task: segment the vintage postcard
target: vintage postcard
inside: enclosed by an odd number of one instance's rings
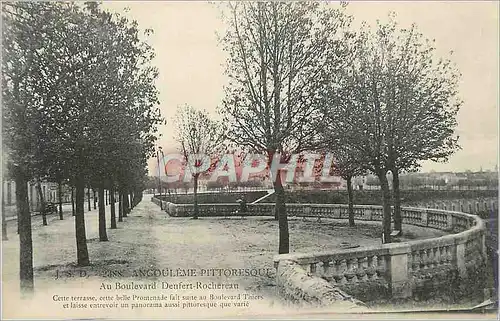
[[[1,1],[2,38],[2,202],[1,319],[248,319],[269,318],[388,319],[498,318],[498,173],[499,3],[494,1],[457,2],[433,1],[269,1]]]

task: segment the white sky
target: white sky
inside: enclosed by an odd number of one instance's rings
[[[395,11],[399,25],[406,27],[415,22],[422,33],[428,38],[435,39],[438,52],[445,58],[450,50],[454,51],[453,60],[463,74],[460,89],[460,95],[464,102],[458,117],[461,150],[451,157],[448,163],[425,163],[422,170],[451,171],[494,169],[498,158],[498,53],[498,16],[499,6],[497,1],[475,1],[437,2],[431,1],[395,2],[357,1],[349,3],[348,12],[353,14],[356,26],[363,20],[374,26],[376,19],[384,20],[390,11]],[[224,26],[218,15],[218,10],[215,5],[204,2],[160,1],[116,1],[104,3],[105,7],[121,13],[126,6],[131,9],[126,15],[137,21],[141,29],[151,28],[155,31],[148,41],[156,50],[155,64],[161,73],[157,83],[159,89],[162,115],[170,122],[159,129],[162,134],[159,144],[166,151],[178,148],[173,140],[172,118],[178,105],[188,103],[197,108],[203,108],[214,114],[223,97],[225,55],[218,44],[216,33],[224,31]],[[152,171],[155,161],[150,162]]]

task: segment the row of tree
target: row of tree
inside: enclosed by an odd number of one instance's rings
[[[222,10],[229,29],[221,41],[228,55],[226,72],[229,78],[220,112],[228,129],[223,131],[226,139],[250,151],[266,155],[269,165],[276,156],[286,163],[291,155],[306,152],[335,153],[335,171],[348,181],[349,192],[352,196],[351,177],[371,172],[380,180],[384,208],[383,227],[383,242],[391,242],[391,201],[394,197],[394,229],[402,231],[399,189],[399,172],[417,170],[422,160],[446,160],[458,147],[455,133],[456,117],[461,102],[457,97],[457,84],[460,74],[448,59],[437,58],[433,41],[426,39],[414,25],[407,29],[398,27],[393,15],[387,24],[380,23],[374,28],[364,25],[356,31],[351,27],[352,17],[346,14],[347,4],[312,2],[247,2],[227,4]],[[272,177],[276,196],[275,212],[279,222],[279,253],[289,253],[289,236],[283,185],[280,176]],[[387,175],[392,172],[393,194],[389,189]]]
[[[351,224],[354,224],[352,200],[352,178],[370,172],[378,178],[381,187],[384,211],[383,222],[383,243],[391,242],[392,202],[394,206],[394,229],[402,231],[399,178],[400,172],[417,170],[423,160],[444,161],[459,148],[455,134],[456,118],[461,102],[457,97],[458,72],[449,59],[442,59],[436,56],[434,42],[425,38],[414,25],[407,29],[398,27],[393,15],[387,24],[379,24],[373,29],[365,25],[355,32],[351,26],[352,18],[346,14],[346,3],[338,5],[318,2],[252,2],[223,4],[222,12],[228,28],[221,42],[228,55],[226,73],[229,79],[220,111],[222,122],[213,120],[206,111],[197,110],[190,106],[180,106],[175,122],[177,129],[176,139],[186,160],[185,168],[194,175],[194,218],[198,216],[196,191],[200,175],[224,169],[230,160],[213,157],[207,159],[192,157],[196,155],[211,155],[236,149],[241,154],[256,153],[264,156],[268,169],[275,159],[283,163],[302,153],[319,153],[322,157],[319,163],[329,163],[325,155],[332,152],[335,157],[332,171],[347,180],[350,198]],[[271,175],[276,197],[275,216],[279,222],[279,253],[289,253],[289,236],[282,176],[279,171]],[[388,173],[392,174],[392,194],[389,188]]]
[[[46,181],[69,185],[75,189],[75,229],[78,265],[90,265],[86,239],[84,216],[84,195],[86,187],[97,189],[99,198],[99,237],[101,241],[107,241],[104,207],[104,189],[109,190],[111,197],[111,227],[116,228],[115,201],[114,196],[117,191],[124,215],[140,200],[146,181],[146,161],[154,151],[156,126],[163,121],[159,113],[155,80],[159,72],[150,65],[154,55],[152,48],[144,41],[135,21],[104,11],[97,3],[53,2],[2,2],[3,33],[2,85],[3,105],[3,146],[7,150],[6,165],[9,174],[15,179],[20,243],[20,267],[21,289],[33,289],[33,266],[31,220],[27,199],[27,181]],[[145,36],[152,31],[146,29]],[[128,195],[132,195],[130,205]]]

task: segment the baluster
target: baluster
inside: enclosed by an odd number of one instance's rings
[[[440,263],[440,259],[439,246],[438,248],[434,248],[432,249],[433,253],[433,265],[434,267],[438,267]]]
[[[455,246],[449,245],[445,247],[445,252],[446,264],[451,264],[453,259],[453,247]]]
[[[327,279],[328,280],[332,280],[332,268],[331,270],[332,264],[331,266],[330,261],[324,261],[322,262],[323,272],[323,278]]]
[[[438,248],[439,254],[439,265],[442,265],[446,263],[446,259],[445,255],[446,257],[445,247],[440,247]]]
[[[416,272],[420,269],[420,256],[419,251],[416,251],[412,252],[412,269],[415,273]]]
[[[432,249],[426,249],[427,258],[427,262],[426,265],[428,269],[429,267],[429,269],[433,267],[433,256]]]
[[[412,252],[409,252],[407,258],[407,267],[406,265],[407,273],[408,277],[411,277],[412,273],[412,265],[413,267],[412,259],[413,257]]]
[[[426,256],[425,262],[426,268],[432,268],[432,263],[433,259],[432,255],[432,251],[431,249],[427,249],[425,250]]]
[[[340,284],[341,280],[343,277],[343,275],[339,272],[341,271],[340,262],[339,260],[334,260],[332,261],[333,265],[333,270],[332,277],[334,282],[338,284]]]
[[[446,265],[448,262],[448,246],[443,246],[441,249],[441,263],[442,265]]]
[[[430,249],[432,261],[432,267],[437,267],[438,265],[438,261],[439,259],[437,251],[437,248],[434,248]]]
[[[346,278],[345,273],[347,269],[346,268],[346,261],[344,258],[343,260],[339,260],[338,269],[340,275],[339,284],[345,284],[347,283],[347,279]]]
[[[374,256],[368,256],[367,259],[367,270],[366,268],[367,279],[370,280],[376,278],[375,267],[374,263],[377,262],[374,260]]]
[[[316,271],[317,263],[311,263],[310,266],[310,271],[311,275],[316,275]]]
[[[446,259],[447,261],[446,254],[447,256],[446,252],[446,248],[447,247],[443,246],[441,247],[440,248],[440,265],[446,264]]]
[[[356,276],[357,274],[358,281],[366,281],[368,278],[366,273],[367,263],[367,258],[365,257],[361,257],[363,258],[357,258],[357,271]]]
[[[472,256],[475,260],[479,255],[478,250],[478,239],[476,238],[475,237],[472,241],[471,258]]]
[[[359,280],[357,274],[359,267],[358,263],[358,259],[356,258],[352,258],[350,259],[351,263],[351,272],[353,276],[351,282],[354,283],[358,282]]]
[[[453,257],[454,245],[450,245],[446,247],[446,251],[447,263],[450,264],[452,263],[453,259]]]
[[[376,256],[377,265],[376,266],[376,274],[377,278],[384,278],[386,274],[386,261],[384,256]]]
[[[472,256],[473,256],[474,248],[474,240],[468,240],[466,243],[466,247],[465,252],[466,262],[468,262],[470,261]]]
[[[465,254],[464,252],[465,261],[467,262],[469,261],[470,247],[470,240],[468,240],[467,242],[466,240],[465,247]]]
[[[346,275],[348,273],[347,264],[347,260],[345,259],[339,261],[339,272],[341,276],[339,283],[340,285],[348,283],[348,281]]]
[[[426,251],[424,250],[420,250],[420,267],[421,269],[425,269],[426,268],[427,258]]]
[[[351,258],[347,258],[349,259],[346,259],[346,272],[344,273],[346,277],[348,283],[350,283],[353,277],[354,277],[353,268],[353,263]]]

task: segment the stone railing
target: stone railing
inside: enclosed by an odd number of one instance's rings
[[[284,270],[281,274],[277,273],[277,283],[283,292],[286,283],[287,267],[293,266],[295,273],[298,267],[306,275],[325,280],[337,288],[363,301],[370,301],[382,298],[406,298],[423,294],[428,295],[439,289],[446,289],[453,293],[458,284],[463,288],[469,280],[475,287],[480,283],[481,271],[485,264],[486,252],[484,222],[477,216],[458,212],[424,208],[402,207],[402,223],[442,230],[451,234],[440,237],[429,239],[387,244],[370,247],[311,253],[297,253],[278,255],[274,260],[277,271]],[[343,204],[286,204],[288,217],[310,217],[340,219],[348,219],[348,206]],[[265,216],[273,215],[274,203],[248,204],[246,213],[238,214],[239,204],[199,204],[199,216]],[[367,221],[381,221],[383,216],[383,207],[373,205],[354,205],[354,215],[356,220]],[[163,207],[170,216],[179,217],[191,217],[195,208],[192,204],[178,204],[166,203]]]
[[[465,230],[475,224],[475,216],[463,213],[433,209],[404,207],[402,210],[402,215],[403,223],[418,226],[435,228],[440,230],[457,232]],[[348,205],[340,204],[301,204],[291,203],[286,205],[287,209],[287,215],[290,217],[309,217],[342,219],[348,219]],[[226,216],[240,216],[243,214],[238,212],[240,207],[238,203],[215,203],[211,204],[199,204],[199,217]],[[375,205],[354,205],[354,217],[357,220],[374,221],[381,221],[383,216],[383,207]],[[163,201],[163,207],[170,216],[177,217],[189,217],[193,215],[194,211],[194,204],[176,204]],[[274,207],[274,203],[258,203],[256,204],[247,204],[247,211],[242,215],[249,216],[268,216],[273,215]],[[154,199],[156,204],[159,205],[160,200]]]
[[[152,197],[151,200],[153,203],[159,206],[161,205],[159,204],[163,201],[161,201],[157,198],[156,197]]]
[[[480,290],[481,272],[484,267],[486,257],[485,234],[485,226],[482,220],[476,216],[463,213],[429,209],[402,208],[403,223],[434,228],[455,233],[436,238],[398,243],[385,244],[371,247],[302,254],[298,253],[279,255],[275,258],[275,266],[285,263],[293,262],[301,266],[304,273],[325,279],[355,297],[364,301],[370,301],[385,298],[406,298],[414,296],[427,296],[439,290],[452,294],[459,285],[464,290]],[[378,213],[365,209],[357,219],[378,218]]]
[[[288,300],[296,304],[307,305],[325,306],[334,305],[336,313],[351,312],[362,312],[366,311],[366,305],[340,289],[326,280],[305,273],[301,266],[291,261],[283,261],[277,266],[276,277],[277,283],[280,294]]]
[[[490,212],[496,215],[498,211],[498,197],[484,197],[486,198],[464,199],[455,199],[435,200],[424,202],[416,202],[406,205],[421,208],[429,208],[446,210],[457,211],[465,213],[474,214],[478,214]]]

